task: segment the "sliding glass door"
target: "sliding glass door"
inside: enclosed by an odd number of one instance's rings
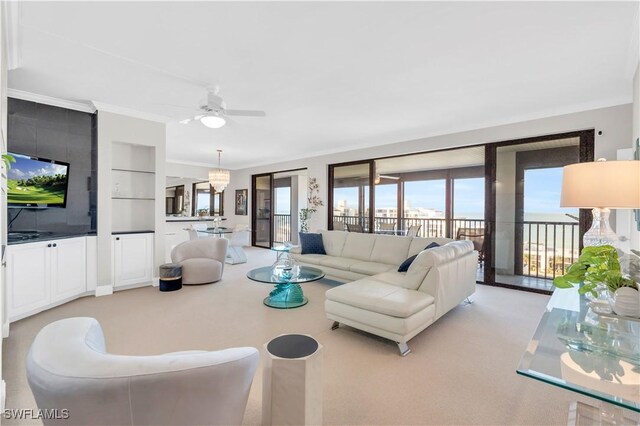
[[[307,206],[307,169],[297,169],[283,172],[261,174],[252,176],[252,245],[265,248],[270,248],[274,245],[287,243],[298,244],[298,234],[300,225],[299,216],[300,210]]]
[[[265,248],[270,248],[272,244],[272,222],[273,200],[272,195],[273,191],[272,182],[272,174],[253,175],[252,192],[252,245]]]
[[[534,291],[548,292],[553,290],[552,279],[566,272],[567,268],[577,259],[581,248],[581,237],[587,224],[585,213],[575,209],[560,208],[560,192],[563,166],[592,159],[592,132],[577,132],[554,139],[547,137],[501,144],[491,148],[491,161],[494,165],[491,175],[491,204],[488,208],[488,213],[491,217],[490,238],[491,251],[484,281],[502,286],[524,288]]]
[[[330,203],[332,210],[330,215],[331,229],[338,230],[348,230],[354,232],[370,232],[371,212],[369,207],[371,203],[370,183],[372,162],[367,161],[331,167],[329,175],[331,184]]]

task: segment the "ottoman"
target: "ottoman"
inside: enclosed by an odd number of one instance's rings
[[[167,292],[179,290],[182,288],[182,266],[177,263],[168,263],[160,266],[159,269],[159,290],[162,292]]]

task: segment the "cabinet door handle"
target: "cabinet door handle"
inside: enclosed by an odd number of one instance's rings
[[[53,247],[57,247],[57,244],[55,243],[54,242]]]
[[[121,239],[118,237],[116,237],[116,241],[119,241]]]
[[[51,246],[52,248],[52,243],[51,245],[50,243],[46,246],[50,248]]]

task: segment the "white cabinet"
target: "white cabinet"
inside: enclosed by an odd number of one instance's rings
[[[20,315],[49,305],[51,290],[50,260],[52,248],[48,246],[47,242],[24,244],[7,246],[7,304],[8,316],[10,320]]]
[[[80,295],[86,292],[86,237],[79,237],[40,242],[10,245],[7,249],[7,306],[9,319],[14,320],[39,311],[54,303]]]
[[[55,302],[63,300],[85,292],[87,284],[86,265],[86,238],[73,238],[54,241],[52,245],[51,258],[52,295],[52,301]]]
[[[137,233],[133,234],[118,234],[112,236],[112,244],[114,276],[114,286],[115,288],[152,281],[153,273],[153,233]]]

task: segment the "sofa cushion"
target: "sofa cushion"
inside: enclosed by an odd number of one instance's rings
[[[327,299],[366,310],[376,312],[382,314],[400,318],[406,318],[421,310],[425,309],[434,302],[434,298],[428,294],[416,291],[406,289],[393,285],[374,280],[370,278],[363,278],[363,279],[332,288],[326,292]]]
[[[418,268],[414,268],[406,272],[389,271],[370,277],[373,279],[393,285],[411,290],[417,290],[422,284],[430,269],[429,267],[422,267]]]
[[[444,264],[450,262],[466,253],[473,251],[473,245],[471,241],[465,240],[463,241],[454,241],[443,246],[423,251],[418,255],[410,267],[409,271],[415,267],[431,267]]]
[[[322,235],[318,233],[306,233],[300,232],[301,254],[315,254],[324,255],[326,254],[323,243]]]
[[[373,262],[366,262],[360,261],[349,266],[351,271],[368,275],[373,275],[395,269],[395,265],[391,265],[383,263]]]
[[[344,244],[346,240],[348,232],[344,231],[332,231],[322,230],[321,233],[323,237],[323,242],[326,254],[333,256],[341,256]]]
[[[347,232],[347,236],[341,255],[343,257],[367,261],[369,261],[374,244],[376,239],[376,235],[363,233]]]
[[[418,254],[427,246],[431,243],[435,242],[442,246],[454,241],[454,240],[446,238],[426,238],[414,237],[411,243],[407,257]]]
[[[370,257],[370,261],[395,265],[399,265],[407,256],[412,239],[411,237],[386,235],[376,235],[375,242]]]
[[[326,259],[328,255],[310,254],[306,254],[304,255],[292,253],[292,256],[296,261],[311,264],[317,265],[321,265],[321,261]]]
[[[417,254],[407,258],[404,262],[402,262],[397,270],[399,272],[407,272],[410,266],[413,262],[417,256]],[[440,246],[437,242],[432,242],[427,246],[423,249],[425,250]]]
[[[355,259],[346,258],[342,257],[329,256],[325,256],[325,259],[321,260],[320,265],[324,266],[328,266],[340,270],[349,271],[351,266],[359,261]]]

